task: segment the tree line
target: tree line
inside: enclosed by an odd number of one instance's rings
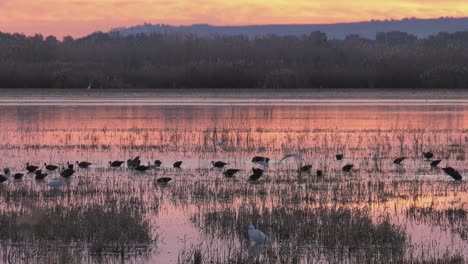
[[[61,42],[52,36],[47,37],[0,33],[0,88],[86,88],[90,83],[93,88],[310,88],[468,88],[468,32],[440,33],[424,39],[402,32],[378,33],[375,39],[365,39],[357,35],[349,35],[343,40],[328,39],[323,32],[313,32],[302,37],[290,36],[268,36],[253,38],[242,36],[214,36],[206,37],[177,33],[125,36],[98,32],[77,40],[67,36]]]

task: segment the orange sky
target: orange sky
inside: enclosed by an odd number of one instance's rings
[[[304,24],[360,21],[374,19],[385,19],[390,18],[399,19],[407,17],[430,18],[445,16],[460,17],[468,16],[468,1],[463,0],[294,0],[121,0],[0,0],[0,31],[7,32],[21,32],[29,35],[36,33],[47,35],[52,34],[60,37],[64,35],[82,36],[98,30],[106,31],[112,28],[140,24],[144,22],[172,24],[177,25],[183,24],[204,23],[219,25],[274,24]]]

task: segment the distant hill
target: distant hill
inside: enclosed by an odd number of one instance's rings
[[[377,32],[383,32],[400,31],[415,35],[420,38],[424,38],[442,32],[446,32],[450,33],[468,30],[468,18],[455,18],[421,19],[411,18],[401,20],[389,20],[379,21],[375,20],[366,22],[349,23],[329,24],[291,25],[264,25],[242,26],[213,26],[206,24],[199,24],[188,26],[173,26],[161,24],[147,24],[126,28],[120,28],[112,30],[110,34],[124,36],[133,35],[141,33],[147,34],[158,33],[190,33],[201,36],[214,35],[245,35],[249,37],[255,37],[267,35],[277,35],[281,36],[292,35],[298,36],[307,35],[315,31],[325,32],[330,39],[344,39],[347,35],[356,34],[369,39],[375,39]]]

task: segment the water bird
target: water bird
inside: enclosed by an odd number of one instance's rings
[[[119,161],[115,160],[117,161],[109,161],[109,167],[116,168],[123,166],[121,165],[124,164],[124,161]]]
[[[163,163],[159,160],[155,160],[155,162],[154,162],[156,166],[156,167],[160,167],[162,164]]]
[[[256,242],[254,243],[257,244],[264,244],[266,243],[268,238],[267,237],[263,232],[255,228],[255,227],[251,222],[248,228],[248,233],[250,241]]]
[[[227,165],[227,163],[220,161],[215,161],[217,162],[212,161],[211,164],[216,168],[222,168]]]
[[[295,158],[297,163],[298,163],[302,162],[302,158],[300,154],[292,153],[288,153],[290,154],[286,154],[279,162],[280,163],[286,159],[291,158]]]
[[[401,157],[394,159],[393,163],[397,165],[401,165],[401,163],[407,158],[405,157]]]
[[[252,168],[253,174],[249,177],[249,181],[258,181],[263,174],[264,171],[261,169],[256,168]]]
[[[46,173],[42,173],[42,171],[40,170],[36,170],[35,173],[35,179],[41,181],[39,180],[44,180],[45,178],[48,174]]]
[[[3,171],[4,174],[3,175],[4,177],[9,178],[11,174],[11,172],[9,168],[4,168]]]
[[[434,156],[433,153],[429,152],[423,152],[423,155],[426,160],[430,160]]]
[[[344,166],[343,165],[342,170],[345,172],[350,172],[351,170],[354,166],[353,164],[348,164]]]
[[[15,173],[13,176],[15,180],[21,180],[24,175],[23,173]]]
[[[67,168],[70,169],[74,169],[74,164],[72,164],[68,162],[67,163]]]
[[[165,185],[169,183],[172,179],[173,178],[167,177],[160,177],[162,178],[158,178],[157,181],[158,184]]]
[[[62,177],[67,178],[71,177],[75,172],[73,169],[68,168],[68,169],[63,170],[60,174]]]
[[[182,164],[182,161],[177,161],[173,163],[173,167],[176,168],[180,168]]]
[[[225,176],[229,178],[230,178],[234,177],[236,173],[240,171],[239,169],[228,169],[224,171],[223,174]]]
[[[336,156],[336,160],[340,161],[343,160],[344,155],[342,154],[337,154]]]
[[[310,172],[312,168],[312,165],[305,165],[303,166],[299,169],[301,173],[302,172]]]
[[[44,164],[44,167],[49,171],[55,171],[58,167],[59,166],[51,165],[49,164],[48,166],[45,162]]]
[[[318,177],[322,177],[323,175],[323,174],[322,170],[317,170],[316,173],[317,178]]]
[[[26,163],[26,170],[31,173],[36,171],[39,167],[37,166],[31,165],[28,163]]]
[[[443,168],[441,169],[455,180],[457,181],[461,181],[462,179],[462,177],[460,173],[453,168],[451,167],[445,167],[447,168]]]
[[[435,168],[436,167],[437,167],[442,160],[435,160],[430,162],[430,166]]]
[[[252,162],[255,163],[268,164],[268,163],[270,159],[266,157],[258,156],[256,156],[252,158]]]
[[[136,169],[134,170],[141,172],[147,171],[150,167],[148,166],[143,165],[139,165],[133,168]]]
[[[80,168],[86,169],[87,168],[91,165],[92,165],[92,163],[85,161],[81,161],[83,162],[76,161],[77,166]]]
[[[140,157],[138,156],[132,160],[132,166],[133,168],[138,167],[141,163]]]
[[[1,183],[5,182],[9,179],[3,175],[0,175],[0,183]]]
[[[65,182],[66,181],[62,178],[58,178],[56,179],[55,179],[48,184],[49,187],[56,189],[60,188]]]

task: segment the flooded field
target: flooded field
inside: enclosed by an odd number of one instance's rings
[[[12,173],[25,173],[20,181],[10,177],[0,184],[0,258],[2,262],[21,263],[113,263],[117,262],[142,263],[462,263],[468,261],[468,166],[467,162],[468,126],[468,101],[377,101],[303,100],[199,99],[178,99],[124,101],[119,99],[99,100],[19,99],[14,97],[0,99],[0,166],[9,168]],[[88,169],[74,167],[75,173],[67,179],[60,176],[61,168],[48,172],[43,163],[64,167],[77,161],[92,162]],[[249,241],[248,227],[251,223],[269,238],[265,244],[254,244]],[[142,172],[127,167],[127,160],[138,156],[148,170]],[[47,175],[44,180],[36,180],[36,173],[26,173],[26,163],[37,166]],[[457,182],[443,171],[443,167],[454,167],[464,178]],[[253,167],[265,170],[258,181],[249,181]],[[253,156],[269,157],[268,164],[252,163]],[[226,177],[223,172],[229,168],[240,170],[232,177]],[[109,168],[109,161],[124,161],[123,167]],[[226,161],[225,168],[213,168],[212,161]],[[298,172],[298,167],[311,164],[311,171]],[[347,164],[355,165],[348,173],[341,169]],[[442,160],[437,167],[430,167],[431,160]],[[432,152],[434,157],[425,160],[423,152]],[[399,165],[393,162],[397,157],[406,157]],[[162,177],[172,178],[168,184],[161,184]],[[179,169],[172,166],[175,161],[183,161]],[[336,154],[343,154],[343,160],[337,160]],[[162,162],[160,168],[155,165],[156,159]]]

